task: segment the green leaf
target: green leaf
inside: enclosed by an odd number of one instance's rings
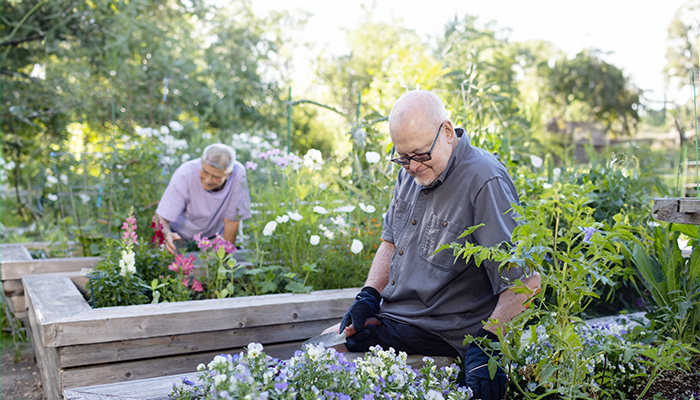
[[[226,253],[225,254],[225,250],[223,246],[220,246],[217,251],[217,256],[219,259],[223,259]]]

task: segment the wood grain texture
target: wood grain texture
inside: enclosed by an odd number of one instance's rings
[[[46,348],[42,345],[39,330],[40,323],[30,302],[28,308],[29,332],[35,357],[41,376],[44,395],[47,400],[60,400],[62,391],[61,387],[60,376],[61,371],[58,365],[57,349],[53,348]]]
[[[652,211],[653,217],[658,220],[667,222],[700,225],[700,212],[688,210],[693,210],[698,206],[695,199],[677,198],[670,198],[666,199],[654,199],[654,203]],[[684,212],[680,212],[681,204],[683,205]]]
[[[78,313],[72,311],[61,320],[57,318],[43,321],[43,337],[44,345],[54,347],[156,337],[197,332],[203,327],[215,331],[295,323],[342,318],[353,301],[358,288],[322,291],[305,294],[281,294],[184,302],[90,309],[83,299],[85,312]],[[25,280],[25,293],[28,286]],[[322,302],[323,308],[317,305]]]
[[[154,338],[116,341],[112,342],[60,347],[58,349],[59,364],[62,368],[160,357],[224,349],[241,348],[253,341],[265,345],[295,340],[305,340],[320,333],[326,328],[338,322],[340,318],[326,320],[310,321],[301,323],[239,329],[224,331],[212,331],[180,335],[172,335]]]
[[[132,381],[176,374],[180,374],[191,379],[195,377],[198,363],[210,363],[217,354],[234,354],[243,351],[243,346],[219,351],[135,361],[65,369],[61,370],[61,381],[63,390],[74,388],[118,382]],[[282,359],[291,358],[295,352],[301,348],[303,341],[298,341],[267,346],[263,349],[268,356]],[[151,397],[140,397],[142,399]]]
[[[32,259],[31,255],[25,246],[20,243],[13,243],[9,244],[0,244],[0,260],[2,264],[13,262],[31,261]],[[3,280],[5,279],[3,276]]]
[[[1,268],[2,280],[20,279],[24,276],[46,273],[64,272],[79,271],[85,268],[92,268],[103,259],[100,257],[78,257],[74,258],[41,259],[26,261],[3,261],[0,267]]]

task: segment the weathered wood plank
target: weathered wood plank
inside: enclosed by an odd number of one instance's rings
[[[682,213],[695,213],[700,212],[700,199],[696,198],[678,198],[678,211]]]
[[[42,380],[42,384],[44,391],[44,395],[47,400],[61,400],[61,395],[60,370],[58,364],[57,350],[54,348],[47,348],[42,345],[39,327],[40,325],[39,320],[33,308],[29,302],[28,307],[29,330],[32,340],[31,340],[35,356]],[[27,299],[28,302],[32,301]]]
[[[118,341],[114,342],[83,345],[67,346],[58,348],[59,364],[62,368],[160,357],[166,356],[240,347],[245,347],[249,342],[268,343],[279,343],[288,341],[303,340],[318,334],[328,327],[338,322],[339,318],[263,327],[255,327],[225,331],[202,332],[183,335],[173,335],[154,338]]]
[[[25,300],[25,296],[14,296],[10,297],[6,297],[9,303],[10,309],[15,317],[20,318],[17,314],[25,314],[26,316],[27,309]]]
[[[52,321],[60,320],[73,315],[87,312],[92,309],[87,303],[80,292],[70,278],[61,276],[43,275],[30,275],[23,278],[25,293],[25,301],[30,304],[36,320],[36,324],[33,328],[40,339],[39,343],[45,347],[58,347],[48,345],[44,338],[46,337],[46,329]]]
[[[681,199],[683,199],[684,208],[685,210],[694,209],[695,205],[691,205],[694,199],[677,198],[671,198],[667,199],[654,199],[654,203],[652,213],[653,217],[658,220],[667,222],[700,225],[700,213],[696,212],[680,212]]]
[[[20,279],[14,279],[10,280],[2,281],[2,288],[6,296],[23,295],[24,293],[24,289],[22,283]]]
[[[219,351],[136,361],[66,369],[61,370],[62,390],[87,386],[91,386],[117,382],[132,381],[176,374],[186,374],[191,378],[195,378],[197,365],[201,363],[209,363],[216,355],[223,354],[238,353],[244,350],[243,346]],[[271,345],[264,348],[266,354],[281,359],[291,358],[294,352],[301,348],[303,341],[294,342]],[[150,398],[142,395],[141,399]]]
[[[12,243],[8,244],[0,244],[0,259],[3,264],[8,262],[31,261],[32,259],[31,255],[27,249],[20,243]],[[3,280],[5,279],[3,276]]]
[[[86,268],[92,268],[103,258],[99,257],[78,257],[74,258],[39,259],[28,261],[15,261],[5,262],[4,259],[0,267],[0,273],[2,276],[2,280],[21,279],[22,276],[32,275],[44,273],[67,272],[76,271]]]
[[[42,319],[44,345],[53,347],[146,338],[178,334],[189,334],[203,325],[213,331],[236,329],[255,326],[265,326],[342,318],[353,301],[358,288],[314,292],[307,294],[279,294],[223,299],[204,300],[172,303],[103,308],[92,310],[83,299],[85,312],[79,313],[71,311],[62,318]],[[28,284],[25,276],[25,292],[28,292]],[[324,307],[317,307],[317,302],[323,302]]]

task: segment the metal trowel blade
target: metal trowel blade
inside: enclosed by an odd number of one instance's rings
[[[347,338],[345,331],[339,334],[335,332],[330,332],[310,338],[303,343],[303,348],[312,345],[316,346],[322,344],[326,347],[331,347],[337,345],[346,343],[346,336]]]

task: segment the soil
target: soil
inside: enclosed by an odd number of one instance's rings
[[[693,372],[689,373],[681,371],[676,371],[664,372],[651,386],[643,398],[645,400],[657,399],[670,400],[695,400],[700,399],[700,359],[694,363],[691,369]],[[660,396],[654,397],[655,393],[660,393]]]
[[[43,400],[45,399],[39,370],[35,361],[33,352],[30,344],[22,344],[18,355],[18,359],[15,363],[15,352],[13,347],[3,348],[0,357],[1,361],[0,368],[0,399],[7,400]]]

